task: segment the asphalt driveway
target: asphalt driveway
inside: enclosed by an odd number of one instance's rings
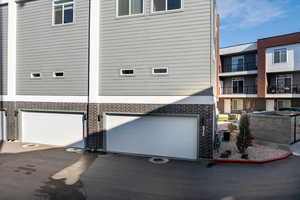
[[[130,200],[203,200],[238,199],[245,200],[250,199],[300,200],[300,157],[291,157],[285,160],[263,165],[242,165],[236,164],[216,165],[208,167],[206,161],[198,162],[172,161],[166,164],[160,165],[150,163],[146,158],[107,154],[108,155],[99,155],[91,153],[75,153],[67,152],[63,149],[44,149],[35,151],[20,153],[0,153],[0,199],[45,199],[56,200],[61,199],[65,200],[70,199],[75,200],[79,199]]]

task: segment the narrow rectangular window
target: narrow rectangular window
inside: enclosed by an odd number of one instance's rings
[[[64,76],[64,72],[58,71],[60,72],[53,72],[53,77],[56,78],[63,78]]]
[[[32,79],[40,79],[41,77],[41,73],[37,72],[33,72],[33,74],[32,72],[30,76],[31,78]]]
[[[152,74],[162,75],[167,74],[168,74],[168,68],[164,67],[160,68],[153,68],[152,70]]]
[[[153,8],[152,12],[156,12],[165,11],[181,9],[182,7],[182,1],[184,0],[152,0],[152,10]]]
[[[118,9],[117,12],[118,16],[125,16],[136,15],[143,14],[144,12],[144,0],[117,0],[117,4]]]
[[[232,88],[233,94],[240,94],[244,93],[244,79],[240,78],[236,78],[238,79],[233,79],[232,82]]]
[[[53,0],[53,7],[54,5],[53,12],[53,21],[54,25],[69,24],[74,22],[74,0]]]
[[[123,76],[133,76],[134,74],[134,69],[121,69],[120,71],[120,75]]]

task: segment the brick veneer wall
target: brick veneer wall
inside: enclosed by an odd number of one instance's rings
[[[257,87],[258,97],[262,98],[266,97],[267,89],[268,85],[267,85],[266,64],[266,49],[268,48],[285,45],[290,45],[298,43],[300,43],[300,32],[296,33],[295,33],[284,35],[273,37],[261,39],[258,40],[258,68],[257,81],[258,89]]]
[[[212,158],[213,150],[214,114],[215,109],[214,105],[201,105],[197,104],[193,105],[172,104],[168,105],[148,104],[90,104],[89,107],[88,126],[89,130],[87,142],[88,148],[93,149],[103,149],[103,135],[104,131],[103,123],[104,113],[114,112],[127,113],[156,114],[160,114],[164,113],[169,114],[194,114],[199,115],[199,118],[204,120],[206,128],[206,132],[205,136],[202,136],[202,124],[199,124],[199,151],[201,157],[206,158]],[[23,109],[58,111],[77,111],[86,112],[87,104],[83,103],[53,103],[31,102],[3,102],[1,107],[7,110],[8,124],[8,139],[18,139],[18,130],[17,132],[18,123],[15,111]],[[201,123],[201,119],[199,123]]]

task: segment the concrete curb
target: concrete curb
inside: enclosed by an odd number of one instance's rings
[[[288,153],[282,155],[282,156],[275,158],[264,160],[258,160],[260,161],[254,160],[233,160],[217,159],[212,159],[211,162],[216,163],[230,163],[247,164],[262,164],[269,163],[271,162],[285,159],[291,156],[292,155],[294,154],[290,152]]]

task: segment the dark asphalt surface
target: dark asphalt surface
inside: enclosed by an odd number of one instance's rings
[[[219,200],[226,197],[237,200],[300,200],[300,157],[291,157],[285,160],[262,165],[219,164],[208,167],[206,161],[199,162],[173,161],[162,165],[152,164],[145,158],[106,154],[108,155],[95,155],[97,159],[89,159],[87,170],[81,175],[79,180],[74,185],[67,185],[64,180],[55,180],[50,176],[71,165],[87,154],[70,153],[60,149],[13,154],[0,154],[0,199],[7,199],[12,200],[16,199],[29,200],[43,199],[56,200],[73,200],[98,199],[109,200]]]

